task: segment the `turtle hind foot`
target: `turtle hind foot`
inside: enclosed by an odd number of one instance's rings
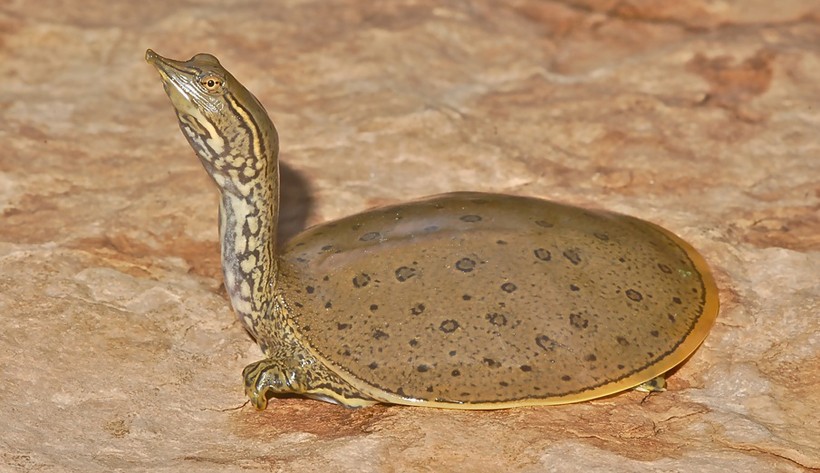
[[[636,391],[645,393],[645,397],[641,400],[641,404],[647,402],[650,397],[655,394],[666,391],[666,380],[665,375],[660,375],[637,386],[633,389]]]
[[[296,361],[271,358],[266,358],[246,366],[243,371],[243,376],[246,394],[256,409],[263,410],[267,407],[268,399],[272,397],[288,397],[296,395],[300,395],[353,408],[374,405],[376,401],[358,392],[327,369],[317,364],[312,364],[307,367],[301,366]]]
[[[660,375],[639,385],[634,388],[637,391],[647,393],[653,393],[662,392],[666,391],[666,379],[664,375]]]

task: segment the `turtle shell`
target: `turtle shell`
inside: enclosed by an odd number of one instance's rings
[[[354,387],[377,400],[394,403],[471,408],[495,408],[580,401],[615,393],[653,379],[685,360],[704,339],[718,312],[717,287],[703,259],[689,244],[659,226],[629,216],[579,208],[532,198],[476,193],[453,193],[369,211],[311,228],[288,243],[282,254],[278,285],[290,307],[296,333],[307,350]]]

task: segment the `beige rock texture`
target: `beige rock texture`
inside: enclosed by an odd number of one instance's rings
[[[200,1],[9,0],[0,7],[0,471],[44,472],[191,471],[359,472],[604,471],[639,472],[795,472],[820,469],[820,25],[820,4],[815,0],[630,0],[390,1]],[[262,100],[277,123],[283,145],[283,239],[310,225],[375,206],[442,192],[467,189],[528,195],[631,214],[664,225],[690,241],[709,261],[719,282],[722,308],[717,324],[700,350],[669,379],[669,392],[645,398],[635,391],[576,405],[472,413],[385,405],[356,410],[299,398],[275,401],[262,413],[246,405],[239,373],[261,353],[233,316],[222,284],[216,220],[217,192],[180,133],[155,71],[142,60],[146,47],[176,59],[211,51]]]

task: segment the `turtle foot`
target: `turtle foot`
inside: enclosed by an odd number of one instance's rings
[[[661,392],[666,391],[666,384],[665,377],[666,376],[662,375],[647,381],[633,388],[637,391],[646,393],[650,393]]]
[[[246,394],[256,409],[263,410],[267,407],[269,393],[273,395],[280,394],[290,394],[299,393],[296,370],[288,369],[278,360],[268,358],[253,363],[245,367],[243,371],[243,376]]]
[[[287,360],[276,358],[267,358],[246,366],[243,371],[243,375],[246,394],[256,409],[263,410],[267,407],[268,399],[273,396],[279,396],[300,395],[352,408],[369,406],[375,404],[375,400],[359,392],[322,366],[317,364],[310,365],[307,369]]]

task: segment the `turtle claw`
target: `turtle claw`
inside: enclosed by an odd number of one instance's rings
[[[252,405],[258,410],[265,410],[267,406],[267,396],[266,398],[267,389],[260,391],[250,388],[246,387],[246,393]]]

